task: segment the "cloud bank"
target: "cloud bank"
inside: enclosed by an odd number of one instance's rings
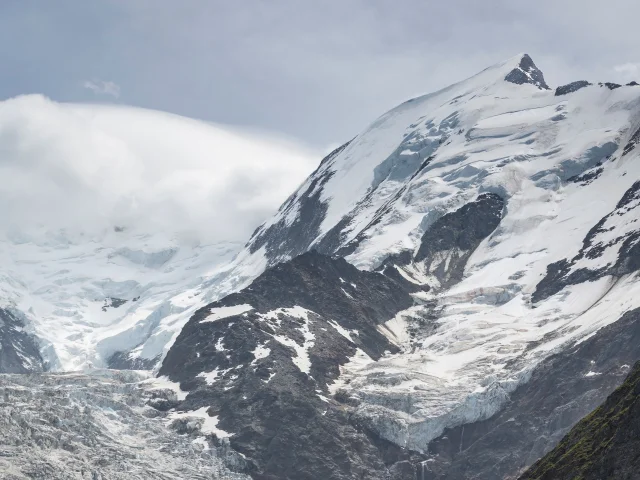
[[[27,95],[0,102],[0,233],[11,235],[15,239],[44,233],[63,232],[66,239],[78,236],[98,236],[116,228],[140,234],[162,234],[172,237],[182,237],[198,242],[245,241],[251,233],[298,185],[319,162],[319,155],[294,142],[259,133],[238,131],[166,113],[129,107],[67,104],[57,103],[39,95]]]

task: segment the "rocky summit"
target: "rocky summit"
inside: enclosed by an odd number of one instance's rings
[[[410,480],[505,479],[598,478],[635,478],[636,365],[640,355],[640,88],[635,84],[591,83],[585,79],[552,88],[530,56],[523,53],[442,90],[410,100],[382,115],[347,143],[335,149],[242,247],[175,245],[150,251],[115,228],[108,245],[90,255],[83,244],[13,242],[2,246],[12,260],[0,290],[0,364],[4,422],[12,433],[0,443],[0,471],[8,478],[155,478],[351,479]]]

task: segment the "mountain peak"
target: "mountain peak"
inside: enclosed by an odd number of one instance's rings
[[[514,57],[514,61],[519,59],[517,66],[507,74],[504,80],[508,82],[520,85],[526,83],[534,85],[541,89],[548,90],[550,89],[544,80],[544,76],[541,70],[539,70],[529,55],[525,53]]]

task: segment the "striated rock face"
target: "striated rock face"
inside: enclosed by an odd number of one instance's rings
[[[46,365],[40,353],[40,347],[36,337],[30,334],[25,332],[25,323],[16,313],[6,309],[0,308],[0,373],[20,373],[41,372],[46,370]]]
[[[602,405],[577,424],[554,449],[533,465],[520,479],[525,480],[569,480],[577,478],[588,480],[613,479],[624,479],[631,480],[640,478],[640,362],[638,362],[622,385],[613,392]]]
[[[226,454],[224,445],[216,446],[207,435],[204,420],[195,416],[179,418],[151,407],[146,403],[176,400],[176,394],[133,372],[93,372],[91,373],[0,375],[0,478],[7,480],[35,479],[40,480],[172,480],[178,478],[201,480],[242,480],[249,477],[234,473],[224,464],[233,465],[234,459]]]

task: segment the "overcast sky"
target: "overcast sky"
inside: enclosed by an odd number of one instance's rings
[[[639,76],[640,52],[637,35],[640,3],[634,0],[539,0],[532,2],[502,0],[433,2],[422,0],[190,0],[186,1],[164,0],[5,0],[0,3],[0,97],[6,98],[25,93],[41,93],[57,101],[118,103],[157,109],[210,121],[273,131],[322,150],[351,138],[382,112],[407,98],[438,89],[521,52],[529,52],[552,86],[577,79],[627,81]]]

